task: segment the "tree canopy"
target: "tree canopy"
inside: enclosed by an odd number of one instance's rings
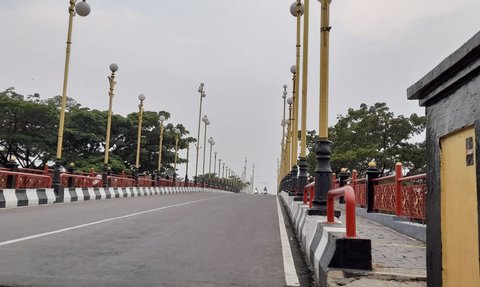
[[[377,165],[384,173],[394,170],[396,162],[401,162],[408,174],[416,174],[424,172],[426,167],[425,146],[425,140],[418,142],[418,137],[425,130],[426,120],[424,116],[419,116],[414,113],[407,117],[402,115],[396,116],[389,109],[385,103],[377,103],[373,105],[361,104],[359,109],[349,108],[346,115],[338,115],[336,124],[329,128],[329,138],[332,142],[332,155],[331,164],[332,170],[336,173],[345,167],[351,170],[355,169],[360,172],[365,171],[370,161],[375,161]],[[315,163],[314,145],[316,140],[315,131],[310,131],[307,136],[310,153],[308,158],[310,175],[314,173]]]
[[[55,160],[59,117],[60,97],[56,96],[44,100],[37,94],[25,96],[17,93],[14,88],[9,88],[0,93],[0,165],[4,165],[12,155],[16,157],[18,162],[22,167],[37,168]],[[107,111],[92,110],[69,98],[67,102],[62,158],[65,164],[74,163],[77,169],[88,170],[92,168],[98,171],[103,167],[106,131]],[[138,112],[129,113],[126,117],[114,114],[112,118],[109,165],[114,172],[129,171],[134,166],[136,154],[138,119]],[[140,171],[153,171],[157,169],[160,131],[159,116],[163,115],[170,120],[170,113],[163,111],[158,112],[150,111],[145,111],[143,115],[140,162]],[[181,124],[167,123],[164,132],[162,155],[162,171],[173,168],[175,144],[175,136],[174,129],[178,128],[181,132],[179,142],[179,150],[187,148],[189,143],[197,141],[192,137],[188,137],[189,131]],[[176,164],[186,162],[186,159],[179,158]]]

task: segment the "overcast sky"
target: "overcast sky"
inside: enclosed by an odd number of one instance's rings
[[[152,111],[168,110],[172,114],[171,122],[184,124],[195,138],[198,121],[199,96],[197,90],[200,82],[204,82],[206,94],[202,113],[207,114],[211,121],[207,136],[215,139],[219,157],[240,176],[245,157],[248,157],[248,176],[254,162],[256,167],[256,182],[261,190],[265,182],[271,192],[275,189],[277,162],[280,152],[283,84],[288,84],[291,97],[291,75],[288,68],[295,62],[295,18],[290,15],[289,7],[294,0],[149,0],[136,1],[118,0],[88,0],[92,10],[90,16],[74,18],[68,95],[87,108],[108,110],[108,65],[114,61],[119,67],[113,107],[115,113],[125,115],[137,110],[139,92],[146,94],[145,109]],[[386,102],[395,114],[425,113],[417,102],[406,100],[406,89],[480,30],[480,0],[333,0],[331,5],[330,104],[329,125],[335,124],[336,115],[345,113],[349,107],[357,108],[362,103]],[[21,94],[39,93],[44,98],[61,94],[68,18],[68,0],[0,0],[0,91],[12,86]],[[318,129],[319,57],[319,30],[320,6],[318,1],[311,0],[308,124],[308,129]],[[191,157],[190,176],[194,173],[194,157]],[[182,177],[185,166],[179,168]]]

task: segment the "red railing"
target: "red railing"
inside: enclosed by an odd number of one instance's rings
[[[374,184],[374,204],[373,209],[377,211],[386,212],[395,212],[396,196],[396,192],[395,175],[391,175],[393,176],[388,176],[375,179],[371,180]]]
[[[97,176],[95,176],[95,177],[82,175],[66,173],[63,173],[60,175],[61,179],[61,183],[63,187],[101,187],[103,186],[103,181],[101,177]]]
[[[362,207],[366,207],[366,178],[357,179],[358,174],[356,170],[352,170],[352,179],[350,184],[351,184],[353,188],[355,193],[356,203]]]
[[[386,176],[374,179],[372,181],[374,185],[374,204],[373,208],[376,212],[380,212],[394,214],[398,216],[404,216],[414,220],[426,221],[426,194],[427,190],[426,183],[426,174],[422,174],[413,176],[403,177],[401,164],[397,164],[395,168],[395,175]],[[366,207],[366,186],[367,178],[357,179],[357,172],[354,170],[352,174],[351,184],[354,190],[357,204],[362,207]]]
[[[122,172],[122,173],[120,176],[116,175],[109,175],[107,178],[109,187],[130,187],[135,186],[135,180],[134,178],[130,176],[126,176],[124,172]]]
[[[10,176],[15,184],[13,188],[17,189],[24,188],[41,188],[50,187],[51,183],[51,179],[50,176],[41,174],[33,174],[22,172],[15,172],[2,169],[0,172],[0,188],[7,188],[8,179]]]
[[[312,208],[314,195],[315,191],[315,182],[311,182],[304,187],[303,199],[303,203],[307,205],[307,201],[309,205],[309,208]]]
[[[426,174],[420,174],[422,175],[403,177],[399,178],[398,182],[400,183],[401,187],[401,193],[400,197],[402,200],[398,202],[400,206],[400,209],[397,215],[402,216],[407,216],[414,219],[425,220],[426,218],[426,211],[425,213],[426,205],[426,197],[427,191],[426,182]]]
[[[353,188],[350,186],[345,186],[339,188],[333,189],[328,191],[327,196],[327,222],[334,223],[334,201],[335,197],[344,196],[345,200],[345,204],[346,232],[346,238],[356,238],[356,223],[355,196]]]

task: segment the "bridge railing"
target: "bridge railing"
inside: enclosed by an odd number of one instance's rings
[[[32,188],[45,188],[51,186],[51,177],[47,175],[39,174],[34,174],[22,172],[12,171],[2,169],[0,172],[0,189],[11,188],[19,189]]]
[[[367,178],[357,178],[358,174],[356,170],[353,170],[351,178],[347,179],[347,184],[353,188],[356,205],[363,208],[367,208],[367,184],[373,185],[373,205],[371,209],[375,212],[393,214],[408,218],[413,221],[425,222],[426,218],[426,195],[427,191],[426,182],[426,174],[422,174],[404,177],[402,173],[402,164],[396,164],[395,175],[392,175],[371,179],[369,183]],[[311,209],[315,190],[314,182],[305,186],[304,191],[303,203],[308,204]],[[333,174],[331,183],[332,189],[336,189],[340,184],[338,179]]]
[[[372,209],[376,212],[394,214],[398,216],[409,217],[411,220],[424,222],[426,219],[426,194],[427,190],[426,183],[426,173],[422,174],[404,177],[402,171],[402,165],[398,163],[395,169],[395,175],[392,175],[371,179],[369,184],[373,184],[373,204]],[[367,207],[367,178],[363,178],[357,179],[357,173],[354,169],[350,183],[354,190],[357,204],[362,207]]]

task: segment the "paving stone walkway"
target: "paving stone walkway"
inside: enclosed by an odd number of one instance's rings
[[[372,245],[372,262],[373,268],[372,272],[365,272],[364,274],[348,275],[342,274],[338,276],[333,275],[328,286],[348,286],[350,287],[359,286],[373,287],[378,286],[404,286],[415,287],[426,286],[426,245],[422,242],[402,234],[394,230],[362,217],[357,216],[356,220],[357,224],[357,236],[361,238],[367,238],[371,239]],[[344,211],[342,211],[341,221],[345,221],[344,215]]]

